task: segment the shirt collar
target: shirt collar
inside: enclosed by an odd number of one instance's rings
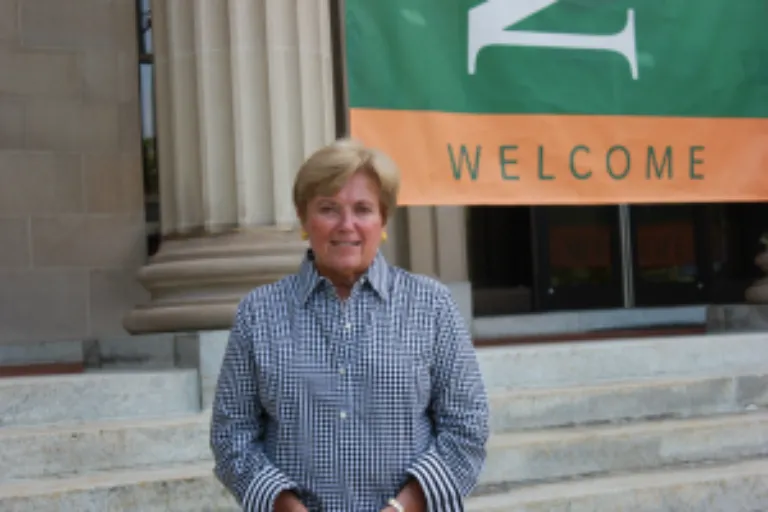
[[[314,263],[314,254],[312,250],[308,249],[302,262],[298,274],[298,291],[301,304],[306,304],[311,295],[321,284],[330,285],[330,282],[318,273]],[[380,298],[387,300],[389,296],[388,289],[388,274],[389,270],[387,261],[379,250],[376,255],[372,263],[360,279],[360,284],[364,285],[368,284]]]

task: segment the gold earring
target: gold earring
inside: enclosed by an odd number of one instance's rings
[[[309,239],[308,233],[304,230],[302,230],[301,233],[301,239],[306,241],[307,240]]]
[[[386,231],[383,231],[381,237],[382,241],[387,241],[388,236]]]

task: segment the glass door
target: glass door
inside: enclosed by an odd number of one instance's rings
[[[710,262],[709,233],[705,206],[700,205],[639,205],[630,207],[631,214],[635,307],[706,303],[709,296],[709,286],[712,281],[712,266]]]
[[[535,301],[537,310],[575,310],[613,308],[622,307],[621,254],[618,211],[616,206],[555,206],[532,208],[532,218],[535,241]]]

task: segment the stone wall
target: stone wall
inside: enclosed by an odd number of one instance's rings
[[[136,18],[134,0],[0,0],[0,343],[65,340],[120,335],[122,315],[145,296],[134,275],[145,260],[146,249],[142,183]]]

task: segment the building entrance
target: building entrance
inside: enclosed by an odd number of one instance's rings
[[[744,291],[759,274],[752,261],[759,250],[761,234],[768,229],[768,204],[666,204],[660,205],[607,206],[470,207],[468,249],[476,316],[483,316],[542,311],[584,310],[743,302]]]

